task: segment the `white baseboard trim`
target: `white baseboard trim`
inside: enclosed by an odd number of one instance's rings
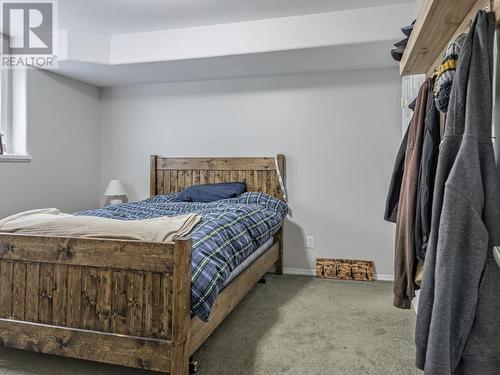
[[[316,270],[314,269],[308,269],[288,268],[284,268],[284,274],[293,275],[313,276],[317,275],[316,274]]]
[[[394,275],[392,274],[377,274],[376,277],[377,280],[380,281],[394,281]]]
[[[310,269],[288,268],[284,268],[284,274],[293,275],[311,276],[315,276],[316,274],[316,270],[314,269]],[[377,274],[375,278],[379,281],[394,281],[394,275],[388,274]]]

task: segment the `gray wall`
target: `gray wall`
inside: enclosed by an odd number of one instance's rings
[[[155,153],[167,156],[260,156],[284,153],[287,158],[288,190],[292,212],[285,229],[285,267],[292,271],[313,269],[316,256],[375,260],[379,274],[389,275],[393,274],[393,225],[382,221],[385,198],[396,150],[401,139],[400,80],[396,69],[316,74],[138,86],[104,89],[101,94],[101,192],[111,178],[122,179],[128,187],[130,199],[142,199],[149,195],[149,155]],[[306,235],[315,235],[315,250],[305,250],[304,239]]]
[[[0,162],[0,218],[25,210],[44,207],[56,207],[68,212],[95,207],[99,204],[99,89],[94,87],[39,70],[29,70],[28,77],[27,108],[28,150],[34,159],[29,163]]]

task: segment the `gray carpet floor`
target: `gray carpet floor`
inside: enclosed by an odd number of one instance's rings
[[[302,375],[348,375],[352,374],[383,375],[421,374],[414,367],[414,346],[413,342],[415,318],[414,311],[402,311],[392,307],[392,284],[385,282],[343,282],[296,276],[284,276],[266,275],[267,283],[257,285],[220,327],[196,353],[195,359],[199,361],[199,375],[267,375],[271,374]],[[0,375],[98,375],[102,374],[119,375],[151,375],[156,373],[2,348],[0,352]]]

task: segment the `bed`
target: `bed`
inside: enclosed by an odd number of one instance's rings
[[[282,274],[283,237],[281,228],[264,250],[260,252],[216,297],[207,322],[191,312],[191,288],[192,240],[188,238],[179,239],[172,243],[0,234],[0,345],[8,347],[170,373],[174,375],[189,374],[189,358],[250,290],[274,264],[276,273]],[[266,193],[279,199],[286,199],[283,180],[285,176],[285,156],[248,158],[167,158],[153,155],[150,164],[150,197],[175,193],[188,186],[208,183],[245,181],[249,191]]]

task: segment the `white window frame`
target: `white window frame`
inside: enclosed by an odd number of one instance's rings
[[[31,156],[27,154],[26,145],[26,70],[16,70],[0,67],[0,129],[4,132],[7,145],[7,154],[0,155],[0,162],[9,161],[31,161]],[[8,42],[8,36],[0,33],[0,48],[2,49],[0,56],[3,56],[3,44]]]
[[[12,139],[13,133],[11,117],[11,77],[12,77],[10,69],[1,69],[0,72],[0,127],[4,133],[8,147],[8,153],[11,153],[12,149]]]
[[[7,143],[8,147],[11,146],[12,130],[12,125],[10,117],[10,108],[11,100],[10,95],[11,81],[11,73],[10,69],[2,68],[0,71],[0,130],[2,130],[6,139],[5,143]],[[7,42],[8,36],[1,34],[0,49],[1,47],[2,51],[0,54],[3,57],[3,44]]]

